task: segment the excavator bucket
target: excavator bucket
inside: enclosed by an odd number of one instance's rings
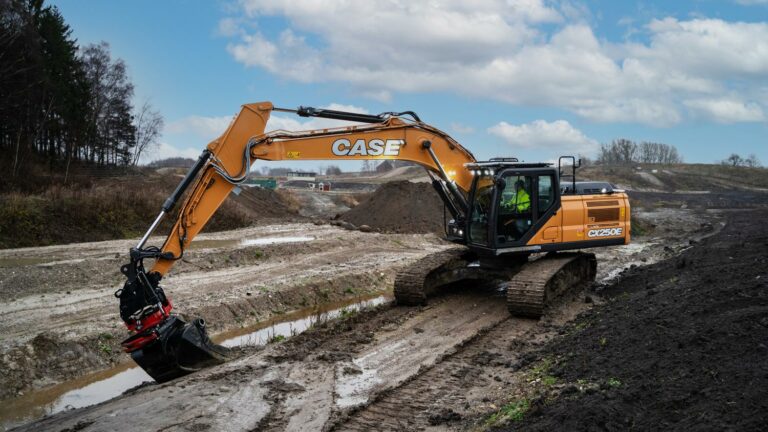
[[[149,333],[138,333],[123,341],[123,345],[134,361],[156,381],[162,383],[198,370],[225,362],[229,357],[229,350],[225,347],[213,343],[208,336],[204,320],[199,318],[188,324],[177,316],[171,316]]]

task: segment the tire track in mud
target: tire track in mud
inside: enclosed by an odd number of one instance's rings
[[[181,430],[206,427],[230,430],[321,430],[341,413],[347,412],[360,401],[374,400],[420,375],[464,344],[508,319],[503,299],[480,293],[460,293],[439,298],[424,308],[385,307],[328,325],[328,329],[306,333],[232,362],[164,385],[150,386],[97,406],[60,414],[21,428],[38,432],[76,426],[80,422],[92,422],[86,430],[117,430],[158,429]],[[163,415],[155,417],[143,415],[148,406]],[[346,394],[355,404],[341,407],[339,402]],[[378,379],[371,381],[355,381],[369,372]],[[355,368],[361,368],[365,374],[343,372]],[[360,384],[345,387],[353,391],[344,393],[343,385]]]
[[[511,384],[521,358],[534,347],[555,333],[547,328],[555,328],[534,319],[510,317],[481,332],[433,365],[398,387],[382,394],[368,405],[344,417],[340,417],[329,429],[335,431],[358,431],[381,430],[387,431],[418,430],[458,421],[470,415],[477,408],[490,399],[491,393],[503,393],[505,388]]]
[[[565,324],[590,307],[584,300],[589,291],[579,290],[564,298],[541,319],[531,319],[508,316],[505,307],[503,313],[505,318],[490,326],[480,330],[472,337],[457,346],[428,367],[422,367],[417,374],[396,387],[381,393],[366,405],[348,413],[339,415],[326,427],[334,431],[363,431],[376,430],[391,431],[436,429],[465,429],[467,419],[476,419],[497,408],[489,402],[507,399],[511,389],[527,384],[517,371],[529,361],[530,353],[541,347],[544,343],[562,333]]]

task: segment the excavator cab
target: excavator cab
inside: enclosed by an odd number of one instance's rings
[[[520,163],[514,158],[494,159],[487,162],[479,162],[468,167],[474,176],[469,198],[470,212],[466,222],[467,244],[470,248],[482,254],[499,255],[508,252],[515,252],[526,245],[539,228],[543,226],[560,207],[559,170],[548,163],[530,164]]]

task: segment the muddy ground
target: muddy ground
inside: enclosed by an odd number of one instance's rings
[[[510,394],[498,404],[507,407],[525,407],[517,418],[500,429],[537,431],[560,430],[764,430],[768,420],[768,234],[765,223],[768,211],[730,212],[727,226],[718,235],[702,240],[679,256],[650,266],[633,268],[600,292],[608,301],[603,307],[587,311],[565,329],[567,335],[552,341],[525,360],[537,366],[542,377],[550,377],[549,385],[540,385],[538,390]]]
[[[296,309],[388,290],[398,268],[429,253],[447,247],[437,236],[387,235],[345,230],[334,226],[303,223],[287,223],[202,235],[197,238],[181,262],[177,263],[162,284],[180,314],[205,317],[214,333],[250,324]],[[110,241],[38,248],[0,250],[0,367],[3,371],[0,399],[17,396],[32,389],[44,387],[127,360],[119,349],[119,341],[125,337],[125,330],[117,318],[117,301],[112,295],[125,281],[118,268],[126,261],[126,252],[136,241]],[[250,242],[290,241],[286,243],[254,244]]]
[[[647,236],[634,238],[632,246],[597,249],[600,264],[597,284],[540,321],[509,318],[501,294],[466,285],[435,299],[423,308],[396,307],[389,304],[326,324],[277,344],[244,349],[240,359],[164,385],[150,385],[97,406],[60,413],[27,427],[37,430],[278,430],[462,429],[504,425],[509,410],[498,413],[534,381],[553,384],[541,364],[542,350],[573,332],[570,320],[604,302],[600,292],[608,292],[612,280],[656,262],[672,259],[704,243],[706,236],[719,236],[732,212],[657,205],[651,200],[634,211],[654,228]],[[450,247],[432,235],[362,233],[326,225],[287,224],[221,233],[205,237],[164,283],[181,312],[204,316],[218,332],[278,315],[289,310],[346,297],[390,290],[395,270],[428,252]],[[13,371],[4,384],[8,396],[66,379],[84,369],[97,370],[125,358],[115,349],[122,332],[111,293],[121,284],[117,268],[122,261],[113,250],[127,250],[130,242],[105,242],[85,245],[0,251],[1,276],[3,369]],[[238,242],[242,239],[313,236],[309,242],[251,246]],[[18,286],[34,287],[34,292],[19,290]]]

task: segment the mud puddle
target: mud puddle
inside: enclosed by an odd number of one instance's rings
[[[28,393],[18,398],[4,401],[0,406],[0,430],[8,430],[42,417],[63,411],[95,405],[119,396],[128,390],[146,382],[153,382],[152,378],[132,362],[127,362],[110,369],[97,372],[38,391]],[[355,312],[391,301],[391,297],[383,295],[371,295],[345,301],[324,304],[320,306],[297,310],[253,325],[221,333],[211,338],[217,343],[227,347],[256,346],[282,340],[302,333],[317,324],[342,317]]]
[[[188,248],[192,250],[218,248],[231,248],[249,246],[270,245],[292,243],[305,243],[315,240],[315,237],[305,236],[296,236],[294,237],[269,237],[250,239],[221,239],[199,240],[192,243]]]
[[[320,308],[309,308],[282,315],[255,325],[237,329],[222,333],[213,338],[215,342],[227,347],[262,345],[277,340],[281,340],[303,332],[318,323],[339,318],[366,308],[377,306],[392,300],[387,296],[373,296],[365,299],[325,304]]]
[[[197,240],[190,245],[188,249],[195,250],[222,248],[233,248],[255,246],[264,246],[294,243],[307,243],[316,240],[316,237],[306,236],[287,236],[285,237],[271,237],[236,239],[219,239]],[[61,259],[60,257],[50,256],[46,257],[40,256],[25,256],[21,257],[16,257],[0,258],[0,268],[10,268],[32,266],[50,266],[77,263],[85,261],[83,258],[75,259]],[[95,259],[108,259],[112,256],[104,257],[88,258],[91,262]]]
[[[44,258],[34,257],[22,257],[18,258],[6,258],[0,259],[0,267],[18,267],[34,265],[45,263],[54,260]]]

